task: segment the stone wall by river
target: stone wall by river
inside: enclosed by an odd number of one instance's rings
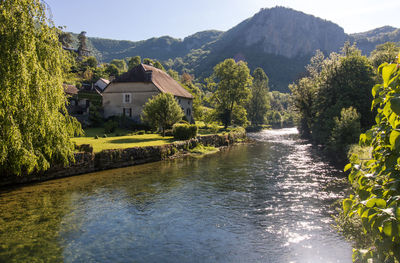
[[[103,170],[131,166],[146,163],[160,161],[169,158],[177,153],[192,149],[199,144],[207,146],[221,147],[231,145],[240,140],[246,138],[246,133],[230,133],[223,135],[215,135],[199,136],[190,140],[184,141],[180,141],[169,144],[158,146],[137,147],[122,149],[116,149],[104,150],[98,153],[82,152],[75,153],[75,162],[66,167],[60,166],[55,166],[43,173],[32,174],[27,176],[0,176],[0,186],[2,186],[40,181],[88,173]]]

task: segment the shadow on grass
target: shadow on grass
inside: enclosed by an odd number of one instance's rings
[[[118,139],[110,140],[109,143],[120,144],[140,143],[144,143],[147,142],[163,140],[169,143],[171,143],[175,140],[171,139],[158,139],[150,138],[146,139],[142,138],[141,139],[131,138],[125,138],[123,139]]]

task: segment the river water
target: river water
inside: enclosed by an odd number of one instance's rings
[[[343,195],[343,187],[335,181],[343,176],[340,172],[322,160],[310,145],[298,139],[296,128],[264,131],[250,135],[256,143],[235,146],[215,154],[160,162],[72,177],[6,190],[0,191],[0,262],[317,262],[351,262],[351,246],[332,228],[334,209],[331,205]]]

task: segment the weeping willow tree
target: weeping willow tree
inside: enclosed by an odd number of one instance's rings
[[[61,163],[65,165],[73,159],[73,144],[69,138],[77,132],[81,132],[80,126],[76,120],[68,115],[66,108],[66,99],[62,85],[64,74],[69,66],[68,56],[62,48],[57,35],[57,30],[52,23],[46,16],[45,8],[39,0],[0,0],[0,175],[12,174],[17,175],[28,174],[34,171],[46,170],[54,163]]]

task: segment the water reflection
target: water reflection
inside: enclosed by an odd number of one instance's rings
[[[351,262],[351,247],[331,229],[332,220],[330,216],[333,212],[330,204],[341,195],[341,188],[330,189],[327,185],[340,174],[316,156],[310,145],[299,140],[295,129],[285,129],[277,131],[266,131],[250,135],[256,140],[255,144],[236,146],[229,150],[201,158],[188,158],[102,172],[57,180],[5,192],[0,195],[0,216],[1,220],[0,237],[0,261],[33,261],[42,259],[70,262],[319,262]]]

